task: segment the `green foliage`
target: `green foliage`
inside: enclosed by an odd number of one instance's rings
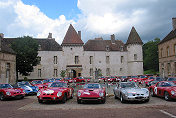
[[[12,48],[16,53],[16,68],[17,72],[18,72],[24,76],[28,76],[33,70],[33,66],[36,66],[38,63],[38,57],[37,59],[38,51],[38,42],[34,39],[33,38],[28,36],[23,36],[25,37],[20,37],[12,43],[11,48],[12,46]]]
[[[102,70],[100,69],[98,69],[98,77],[104,76],[102,74]]]
[[[145,73],[143,74],[152,74],[156,75],[160,72],[153,70],[147,70],[143,72]]]
[[[61,70],[60,76],[63,78],[64,78],[66,74],[66,70]]]
[[[154,40],[148,42],[143,45],[143,54],[144,66],[144,70],[154,70],[152,71],[157,72],[159,70],[159,66],[158,51],[158,44],[160,41],[160,39],[159,38],[155,38]]]

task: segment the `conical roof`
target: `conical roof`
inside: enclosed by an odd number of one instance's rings
[[[133,26],[129,35],[128,40],[127,39],[126,45],[131,44],[143,44],[143,43],[140,37],[136,31],[134,27]]]
[[[81,39],[72,25],[71,23],[68,29],[66,34],[62,43],[62,45],[70,45],[74,44],[75,46],[75,44],[82,45],[84,44],[82,40]]]

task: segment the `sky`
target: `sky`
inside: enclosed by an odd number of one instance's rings
[[[4,33],[4,37],[19,37],[28,35],[37,38],[47,38],[49,32],[51,32],[56,41],[61,44],[63,40],[67,30],[70,24],[71,24],[75,27],[76,31],[81,31],[82,40],[85,42],[90,39],[101,37],[106,40],[110,39],[110,34],[115,34],[116,39],[121,40],[126,43],[132,26],[134,26],[144,43],[148,41],[152,40],[157,37],[163,39],[172,29],[172,18],[176,16],[176,0],[0,0],[0,33]]]

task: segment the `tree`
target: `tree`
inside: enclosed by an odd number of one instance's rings
[[[143,54],[144,66],[144,70],[152,70],[156,72],[159,70],[159,66],[158,51],[158,44],[160,41],[160,39],[158,38],[153,39],[155,40],[149,41],[143,45]]]
[[[18,81],[18,72],[24,76],[27,76],[31,74],[29,73],[33,71],[33,66],[35,66],[39,63],[37,55],[38,55],[38,42],[34,39],[33,38],[28,36],[23,36],[25,37],[20,37],[15,40],[12,44],[11,46],[14,51],[15,51],[16,55],[16,64],[17,78]]]
[[[65,77],[66,73],[66,71],[65,70],[61,70],[60,76],[63,78]]]

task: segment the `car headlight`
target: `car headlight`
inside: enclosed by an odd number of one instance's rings
[[[39,89],[37,86],[36,88],[37,92]]]
[[[6,92],[6,95],[11,95],[11,93],[10,92]]]
[[[39,90],[37,93],[37,96],[40,96],[41,94],[41,92]]]
[[[81,93],[79,91],[77,95],[80,96],[81,96]]]
[[[57,98],[58,97],[62,96],[62,92],[58,92],[57,94]]]
[[[175,91],[171,91],[171,94],[174,95],[175,93]]]
[[[104,93],[99,93],[99,96],[102,97],[104,96]]]

